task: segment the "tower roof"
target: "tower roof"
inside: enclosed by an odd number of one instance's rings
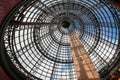
[[[73,61],[71,52],[69,34],[72,32],[76,32],[79,36],[80,41],[81,41],[89,55],[98,72],[100,73],[101,77],[105,79],[109,77],[109,73],[112,73],[112,70],[114,70],[116,64],[118,64],[119,58],[119,27],[120,13],[113,5],[110,1],[102,0],[93,1],[93,0],[88,1],[82,0],[84,1],[76,0],[23,0],[20,4],[15,7],[6,18],[2,25],[0,29],[0,45],[1,59],[2,65],[4,65],[6,70],[13,78],[18,79],[16,78],[21,78],[50,80],[52,77],[55,80],[61,79],[62,80],[76,80],[76,73],[75,73]]]

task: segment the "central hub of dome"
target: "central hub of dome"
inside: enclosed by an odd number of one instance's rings
[[[62,21],[62,26],[65,28],[69,28],[70,24],[70,22],[66,20]]]

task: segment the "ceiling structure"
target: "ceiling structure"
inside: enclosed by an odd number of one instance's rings
[[[76,80],[76,75],[73,62],[70,45],[70,41],[69,34],[73,32],[76,32],[79,36],[80,41],[81,41],[89,55],[92,61],[100,75],[103,80],[106,80],[114,70],[115,67],[119,66],[119,58],[120,60],[119,53],[119,36],[120,17],[120,12],[117,10],[115,8],[111,2],[107,0],[95,0],[97,1],[89,0],[91,1],[83,0],[32,0],[33,1],[29,0],[25,1],[22,1],[19,5],[14,8],[4,22],[1,28],[0,29],[0,47],[2,63],[4,64],[6,69],[11,76],[15,79],[19,78],[26,79],[31,79],[38,80],[36,79],[51,80]]]

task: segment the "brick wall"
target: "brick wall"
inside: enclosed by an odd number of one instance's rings
[[[0,26],[10,11],[22,0],[0,0]],[[11,80],[6,74],[2,68],[0,66],[0,80]]]
[[[11,80],[6,74],[0,66],[0,80]]]
[[[95,67],[92,62],[87,52],[84,47],[81,43],[79,39],[79,36],[74,32],[70,34],[70,43],[72,55],[75,68],[76,73],[78,80],[101,80],[99,75],[96,69],[95,68]]]
[[[0,26],[8,14],[12,9],[13,7],[14,9],[14,6],[18,4],[21,0],[0,0]]]

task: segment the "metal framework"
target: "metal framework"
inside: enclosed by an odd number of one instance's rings
[[[119,41],[120,33],[120,28],[119,30],[120,22],[120,13],[113,5],[110,1],[106,0],[81,0],[27,0],[23,0],[19,5],[14,8],[3,23],[3,24],[0,29],[0,52],[1,62],[5,70],[15,79],[21,79],[19,78],[36,80],[40,79],[47,80],[76,80],[76,75],[73,62],[70,44],[69,34],[72,32],[76,32],[79,36],[80,40],[84,46],[90,57],[97,70],[100,74],[100,75],[103,80],[107,80],[112,72],[114,72],[115,68],[120,65],[119,64],[120,59],[119,55],[120,49],[120,39]],[[68,28],[64,27],[65,21],[66,21],[70,24]]]

